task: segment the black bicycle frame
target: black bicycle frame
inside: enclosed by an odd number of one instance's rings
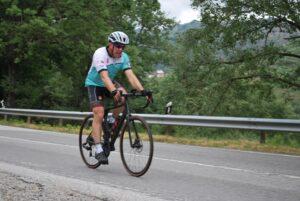
[[[128,104],[128,100],[127,96],[124,96],[125,100],[123,104],[118,105],[105,109],[104,118],[103,128],[104,134],[104,143],[108,143],[109,142],[109,138],[111,137],[111,144],[114,144],[119,135],[125,120],[126,118],[126,122],[129,134],[129,139],[131,147],[133,147],[131,132],[131,129],[129,124],[131,115]],[[113,131],[112,135],[110,136],[110,133],[108,125],[107,118],[109,111],[122,106],[124,106],[125,107],[122,113],[122,115],[120,119],[120,121],[117,126]],[[139,136],[136,136],[136,138],[139,138]],[[134,129],[136,129],[135,126],[134,124]]]

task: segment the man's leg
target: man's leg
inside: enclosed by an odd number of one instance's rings
[[[119,119],[119,114],[124,111],[125,107],[123,106],[121,107],[115,108],[112,112],[112,114],[115,120],[112,127],[114,129],[118,126],[119,122],[118,123]],[[110,143],[110,151],[115,151],[115,145],[114,147],[115,141],[112,140]],[[117,89],[121,91],[123,92],[121,93],[127,93],[125,89],[124,88],[119,86]],[[125,100],[124,97],[121,97],[121,101],[118,103],[114,103],[117,104],[124,103]]]
[[[115,120],[119,120],[117,118],[122,111],[123,113],[124,107],[125,106],[121,107],[120,107],[113,110],[113,115],[115,119]],[[119,85],[117,89],[120,91],[122,91],[122,93],[127,93],[127,92],[124,87],[120,86]],[[125,99],[124,101],[124,97],[120,97],[123,99],[121,99],[121,103],[124,103]]]
[[[93,130],[92,134],[94,139],[96,151],[95,152],[95,158],[102,164],[108,164],[108,160],[102,148],[102,145],[100,144],[102,133],[102,124],[104,113],[104,107],[101,105],[93,108],[93,119],[92,126]]]
[[[95,157],[100,163],[104,164],[108,164],[108,160],[103,151],[102,146],[100,143],[102,132],[102,123],[104,115],[104,106],[102,100],[103,98],[100,93],[98,88],[94,86],[89,86],[90,87],[87,87],[89,96],[90,106],[92,108],[93,114],[92,130],[92,134],[95,144],[95,149],[96,147],[95,153]]]
[[[102,106],[97,106],[93,108],[93,119],[92,126],[93,130],[92,134],[94,139],[95,144],[99,144],[101,139],[102,133],[102,124],[104,113],[104,107]]]

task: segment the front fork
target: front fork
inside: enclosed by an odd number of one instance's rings
[[[141,141],[140,140],[140,136],[139,136],[135,122],[132,120],[130,121],[126,121],[128,122],[127,124],[129,139],[131,148],[136,148],[138,149],[142,147]]]

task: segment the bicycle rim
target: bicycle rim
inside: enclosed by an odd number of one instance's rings
[[[149,168],[151,164],[153,156],[153,140],[150,128],[144,119],[140,117],[136,116],[131,116],[129,123],[125,123],[122,133],[120,137],[120,151],[122,162],[127,172],[133,176],[139,177],[145,174]],[[130,137],[132,142],[130,144]]]
[[[86,139],[91,135],[92,131],[92,125],[93,115],[88,115],[84,120],[81,126],[79,134],[79,146],[80,152],[82,159],[87,166],[94,169],[100,166],[100,164],[96,158],[95,157],[95,147],[93,142],[91,143]]]

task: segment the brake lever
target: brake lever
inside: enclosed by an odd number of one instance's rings
[[[143,109],[147,108],[150,104],[151,102],[153,105],[153,99],[151,95],[151,100],[147,99],[147,103],[146,104],[143,108]]]

